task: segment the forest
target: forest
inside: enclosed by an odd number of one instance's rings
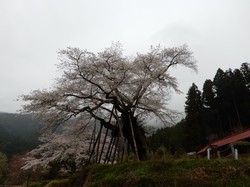
[[[225,71],[219,68],[215,74],[213,80],[208,79],[204,82],[202,90],[200,90],[195,83],[191,85],[186,96],[185,109],[186,117],[174,126],[158,129],[149,139],[152,149],[156,150],[161,146],[165,146],[173,154],[177,151],[181,150],[186,152],[197,151],[210,142],[250,127],[250,68],[248,63],[244,63],[238,68],[233,70],[229,69]]]

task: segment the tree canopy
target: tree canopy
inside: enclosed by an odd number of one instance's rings
[[[62,77],[58,78],[54,86],[49,90],[36,90],[27,95],[23,95],[21,98],[29,103],[23,106],[23,111],[32,113],[37,117],[42,118],[45,123],[44,132],[48,133],[59,125],[71,118],[76,117],[87,124],[93,119],[97,120],[108,129],[114,130],[118,121],[122,128],[122,132],[134,151],[136,152],[136,147],[138,147],[139,156],[142,160],[146,153],[143,147],[145,139],[138,125],[138,119],[142,120],[151,115],[158,117],[162,122],[167,123],[171,121],[175,115],[172,111],[167,108],[167,103],[171,89],[178,92],[177,82],[176,78],[170,75],[169,68],[181,65],[192,69],[196,71],[196,62],[191,52],[186,45],[170,48],[162,48],[161,46],[151,47],[149,51],[144,54],[138,53],[133,57],[128,57],[123,55],[121,45],[117,42],[110,47],[99,53],[93,53],[88,51],[70,47],[64,50],[59,50],[59,56],[60,62],[58,66],[63,72]]]

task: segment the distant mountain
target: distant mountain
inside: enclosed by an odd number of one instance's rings
[[[39,134],[39,130],[41,129],[41,124],[38,120],[34,120],[30,114],[20,115],[22,114],[4,113],[0,113],[0,152],[2,152],[10,156],[14,154],[21,153],[31,150],[39,144],[38,138]]]

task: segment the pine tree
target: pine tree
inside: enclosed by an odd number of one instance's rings
[[[222,137],[223,135],[224,137],[226,133],[227,134],[231,133],[232,129],[232,124],[233,124],[230,118],[231,117],[232,105],[232,101],[231,103],[232,97],[231,80],[230,78],[233,74],[231,69],[230,69],[225,72],[219,68],[216,73],[213,81],[215,90],[216,107],[217,115],[217,124],[220,128]]]
[[[186,103],[185,110],[187,117],[186,115],[186,120],[189,121],[196,120],[199,116],[200,113],[202,109],[201,92],[202,91],[199,91],[197,86],[193,83],[188,92],[187,95],[186,100],[185,105]]]
[[[218,121],[219,125],[221,125],[222,131],[227,134],[231,134],[236,130],[244,128],[249,126],[249,117],[250,115],[249,110],[250,104],[249,106],[250,101],[249,97],[250,93],[247,87],[246,77],[247,73],[247,68],[243,66],[242,65],[241,70],[237,69],[233,70],[230,69],[224,72],[219,68],[214,78],[214,82],[216,95],[216,106]]]
[[[200,148],[206,144],[206,132],[201,120],[203,107],[202,106],[201,91],[199,91],[198,87],[193,83],[189,90],[187,94],[187,99],[185,103],[186,104],[185,108],[186,116],[186,125],[187,141],[188,149],[191,151],[200,149]]]
[[[202,123],[206,128],[208,134],[206,135],[209,136],[212,134],[215,135],[215,133],[218,137],[220,130],[220,129],[218,125],[217,124],[217,112],[216,108],[215,91],[213,81],[212,81],[209,79],[205,81],[203,85],[202,102],[203,106]]]
[[[243,63],[241,66],[240,70],[244,78],[246,87],[250,90],[250,64],[248,63]]]
[[[204,83],[203,87],[202,100],[203,106],[206,108],[210,108],[210,109],[215,107],[215,94],[213,86],[213,82],[209,79],[207,79]]]
[[[250,105],[250,91],[247,86],[246,77],[247,75],[244,76],[243,72],[238,69],[235,69],[233,73],[232,82],[233,97],[232,99],[235,115],[233,116],[236,116],[235,123],[235,125],[239,126],[241,128],[245,128],[248,126],[249,120],[248,120],[250,115],[249,111]]]

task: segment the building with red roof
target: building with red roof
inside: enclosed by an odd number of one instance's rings
[[[245,130],[244,130],[229,136],[223,138],[212,142],[205,147],[200,150],[196,153],[197,155],[201,154],[205,152],[209,149],[211,150],[220,148],[221,147],[227,145],[231,145],[229,144],[233,145],[233,143],[234,143],[241,140],[249,139],[250,137],[250,128]]]

